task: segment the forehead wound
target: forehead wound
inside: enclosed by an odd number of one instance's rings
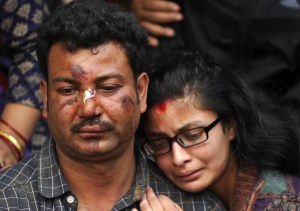
[[[80,65],[74,64],[76,65],[72,65],[71,69],[71,73],[74,78],[81,78],[85,79],[86,77],[86,73]]]

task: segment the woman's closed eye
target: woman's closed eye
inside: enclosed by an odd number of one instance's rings
[[[205,138],[205,132],[204,130],[200,128],[201,129],[196,129],[188,131],[182,134],[181,134],[180,138],[185,141],[199,141],[197,140]]]

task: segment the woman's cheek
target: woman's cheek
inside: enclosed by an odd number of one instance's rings
[[[168,157],[171,157],[167,155],[167,154],[162,156],[161,156],[155,159],[156,162],[159,168],[166,174],[169,174],[167,173],[171,172],[172,164],[172,159]]]

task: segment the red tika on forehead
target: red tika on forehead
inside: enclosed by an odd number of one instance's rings
[[[165,101],[162,102],[157,105],[158,110],[161,112],[165,112],[167,107],[167,102]]]

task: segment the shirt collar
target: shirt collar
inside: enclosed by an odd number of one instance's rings
[[[39,187],[39,191],[44,197],[48,198],[52,198],[57,197],[62,195],[68,191],[70,191],[70,189],[65,179],[62,174],[61,170],[59,167],[56,153],[55,144],[54,140],[51,138],[50,140],[46,142],[41,150],[38,169],[38,177],[40,178],[38,182]]]
[[[136,171],[134,183],[130,189],[119,201],[116,205],[115,204],[114,210],[121,210],[125,208],[126,207],[132,206],[137,203],[142,197],[145,191],[145,189],[149,184],[149,172],[148,163],[147,159],[144,154],[137,150],[136,150],[135,154],[137,166]]]
[[[52,198],[59,197],[70,191],[70,188],[67,183],[64,177],[58,164],[54,140],[52,138],[46,142],[41,150],[38,169],[39,178],[39,191],[44,197],[48,198]],[[134,183],[130,189],[120,200],[115,207],[116,209],[120,209],[123,207],[127,207],[128,205],[136,203],[143,195],[147,186],[149,186],[149,170],[147,158],[146,159],[145,155],[138,150],[137,149],[135,153],[136,157],[136,161],[137,165],[135,178]]]

